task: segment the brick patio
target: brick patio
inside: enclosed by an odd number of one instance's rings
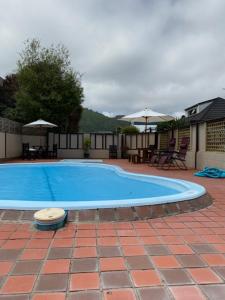
[[[124,160],[107,160],[106,163],[114,163],[130,171],[159,175],[190,180],[204,185],[214,200],[213,205],[198,211],[169,217],[140,221],[116,222],[109,222],[69,223],[65,229],[55,232],[38,232],[33,229],[31,223],[24,221],[16,222],[4,220],[4,215],[0,221],[0,300],[61,300],[65,299],[74,300],[152,300],[156,299],[195,300],[205,299],[220,300],[225,299],[225,179],[210,179],[194,177],[192,171],[162,171],[142,165],[133,165]]]

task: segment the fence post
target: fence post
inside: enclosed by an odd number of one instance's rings
[[[118,158],[122,158],[122,153],[123,139],[123,134],[119,134],[121,133],[117,134],[117,148],[118,154],[117,152]]]
[[[5,130],[5,158],[7,158],[7,133]]]

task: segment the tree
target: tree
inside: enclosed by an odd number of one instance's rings
[[[17,76],[19,85],[19,89],[16,95],[16,108],[11,110],[11,117],[16,120],[25,123],[41,118],[56,124],[63,130],[67,132],[78,131],[78,126],[82,111],[83,93],[83,89],[81,85],[81,76],[72,70],[68,51],[63,45],[53,46],[49,48],[42,47],[38,40],[34,39],[26,42],[24,51],[21,53],[21,57],[18,63],[18,69]]]
[[[122,133],[127,134],[138,134],[140,132],[138,128],[134,126],[131,125],[123,128],[122,129]]]
[[[0,116],[4,116],[3,117],[7,116],[10,109],[15,107],[16,100],[15,99],[15,95],[18,90],[18,83],[17,79],[16,74],[9,74],[11,75],[7,75],[3,81],[2,85],[0,85]]]
[[[188,127],[190,125],[189,122],[188,118],[182,117],[181,118],[177,118],[173,120],[159,123],[157,126],[157,130],[158,132],[163,131],[165,131],[179,129]]]

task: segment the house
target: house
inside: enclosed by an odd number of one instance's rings
[[[185,109],[185,113],[188,120],[191,124],[201,123],[206,122],[212,121],[221,120],[225,118],[225,99],[220,97],[219,97],[212,99],[201,102],[194,105]]]
[[[186,119],[190,127],[190,137],[192,146],[191,147],[189,155],[189,162],[190,166],[196,168],[201,169],[207,166],[221,168],[225,168],[225,99],[218,97],[206,101],[200,102],[192,106],[185,109]]]

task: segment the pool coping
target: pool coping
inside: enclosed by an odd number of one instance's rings
[[[192,200],[187,200],[174,203],[161,204],[118,208],[86,209],[88,210],[69,210],[68,215],[68,221],[70,222],[83,223],[113,222],[136,221],[159,218],[176,215],[184,213],[188,213],[205,208],[209,206],[214,202],[212,198],[209,193]],[[21,223],[33,221],[33,215],[35,211],[27,210],[0,210],[0,221],[3,222],[21,222]]]

